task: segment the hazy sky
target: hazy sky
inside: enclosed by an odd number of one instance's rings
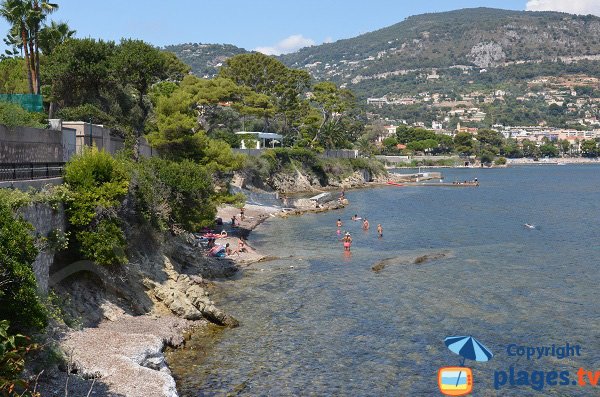
[[[347,38],[394,24],[411,15],[472,7],[489,7],[520,10],[554,10],[577,13],[600,15],[600,0],[407,0],[231,0],[221,1],[191,0],[106,0],[99,2],[80,0],[57,0],[61,9],[50,18],[65,21],[77,31],[77,37],[88,37],[117,40],[123,37],[139,38],[158,46],[190,42],[233,44],[249,50],[258,50],[271,54],[293,51],[304,46]],[[7,31],[8,24],[0,21],[0,37]]]

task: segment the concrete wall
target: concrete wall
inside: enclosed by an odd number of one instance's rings
[[[124,140],[118,137],[112,136],[110,129],[106,128],[102,125],[95,124],[79,121],[62,121],[62,127],[75,130],[76,138],[76,152],[81,153],[84,146],[90,146],[90,142],[100,150],[104,150],[110,153],[114,153],[122,148]]]
[[[53,162],[63,162],[63,157],[62,131],[39,129],[27,127],[18,127],[10,128],[0,124],[0,163],[31,163],[40,162],[44,163]]]
[[[62,205],[55,209],[51,208],[48,204],[36,203],[20,209],[18,212],[27,221],[33,225],[36,235],[40,237],[47,237],[49,233],[55,230],[65,231],[65,214]],[[43,294],[47,294],[48,290],[50,268],[53,263],[55,253],[50,249],[41,249],[32,266],[38,285],[39,291]]]

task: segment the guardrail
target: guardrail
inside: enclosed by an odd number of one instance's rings
[[[0,163],[0,181],[14,181],[19,180],[42,179],[61,177],[63,174],[65,163]]]

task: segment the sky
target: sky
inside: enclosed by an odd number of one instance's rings
[[[137,38],[160,47],[171,44],[190,43],[231,44],[250,50],[256,50],[271,55],[292,52],[302,47],[349,38],[395,24],[412,15],[475,7],[486,7],[534,11],[551,10],[582,14],[594,14],[600,16],[600,0],[266,0],[170,0],[105,0],[99,3],[87,0],[54,0],[61,8],[49,18],[64,21],[77,31],[76,37],[89,37],[117,41],[123,38]],[[8,25],[3,19],[0,23],[0,37],[8,30]]]

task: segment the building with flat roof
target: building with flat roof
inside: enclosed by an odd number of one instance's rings
[[[276,145],[282,146],[283,136],[275,133],[257,132],[245,131],[241,131],[234,134],[243,136],[241,143],[241,149],[255,149],[272,148]]]

